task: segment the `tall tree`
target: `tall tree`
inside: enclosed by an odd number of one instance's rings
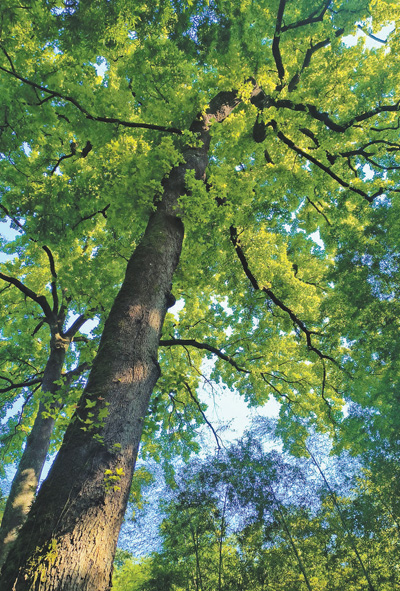
[[[295,2],[268,0],[256,4],[221,1],[184,3],[160,1],[138,7],[119,0],[106,5],[37,1],[24,8],[10,0],[3,7],[0,75],[6,80],[1,141],[5,166],[2,193],[3,204],[15,219],[23,218],[31,234],[75,254],[93,244],[92,232],[102,224],[90,254],[97,261],[107,249],[129,259],[121,287],[108,316],[90,377],[59,453],[2,572],[1,584],[7,589],[43,591],[47,589],[102,590],[110,587],[111,565],[151,393],[159,377],[158,345],[179,349],[193,376],[203,353],[217,359],[211,377],[238,388],[252,404],[263,404],[271,394],[282,402],[281,423],[293,441],[306,435],[308,424],[332,431],[339,420],[349,371],[357,375],[358,349],[352,324],[353,302],[346,300],[346,285],[332,279],[344,259],[338,254],[346,237],[352,236],[350,265],[357,261],[366,239],[363,232],[380,213],[380,225],[395,224],[399,155],[396,88],[399,76],[396,3],[336,0]],[[193,398],[195,381],[176,377],[165,353],[165,386],[174,401]],[[373,308],[383,309],[377,283],[364,273],[358,276],[357,293],[367,293]],[[179,323],[165,314],[176,298],[170,294],[174,277],[174,294],[186,301]],[[374,347],[360,346],[365,367],[376,358]],[[342,39],[359,31],[360,40],[354,45]],[[389,39],[377,37],[382,26],[390,25]],[[75,255],[68,273],[82,272]],[[368,49],[364,41],[371,37],[382,49]],[[312,238],[318,228],[325,247],[318,246]],[[383,241],[383,252],[389,252],[389,239]]]

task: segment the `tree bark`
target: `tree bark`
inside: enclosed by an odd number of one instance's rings
[[[179,259],[184,231],[178,206],[178,198],[185,193],[185,175],[187,170],[194,170],[197,179],[204,180],[210,138],[209,127],[211,119],[222,122],[239,102],[234,93],[221,93],[211,101],[209,111],[193,123],[192,130],[198,132],[202,140],[201,147],[183,149],[183,164],[175,167],[163,182],[164,192],[155,212],[151,214],[144,236],[128,263],[125,278],[106,322],[98,351],[88,382],[73,419],[66,432],[62,446],[46,481],[42,484],[37,498],[3,569],[0,588],[6,591],[103,591],[110,589],[113,560],[119,532],[125,512],[145,415],[152,391],[160,374],[157,353],[164,318],[171,299],[172,278]]]
[[[12,484],[5,508],[0,529],[0,568],[4,564],[11,545],[17,537],[18,531],[26,519],[34,498],[49,448],[51,435],[54,427],[56,413],[60,406],[51,401],[47,403],[43,401],[39,404],[39,408],[31,431],[27,439],[24,450],[15,475]],[[45,369],[41,388],[44,393],[55,394],[59,387],[55,382],[61,378],[65,356],[70,342],[61,338],[57,334],[58,338],[52,338],[51,351]],[[52,416],[46,416],[46,412],[50,412]]]

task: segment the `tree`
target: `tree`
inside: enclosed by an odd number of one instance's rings
[[[113,557],[150,397],[159,377],[158,346],[169,347],[159,360],[165,369],[164,388],[176,401],[193,396],[202,354],[216,357],[211,377],[241,391],[252,404],[263,404],[272,393],[282,403],[281,422],[289,443],[305,437],[309,426],[333,432],[341,418],[342,396],[352,378],[366,368],[362,389],[372,393],[375,381],[368,368],[382,360],[376,349],[393,336],[389,328],[367,337],[368,315],[397,305],[383,287],[388,270],[372,264],[374,277],[365,272],[364,249],[371,227],[380,232],[383,253],[394,253],[389,275],[393,279],[398,221],[396,202],[400,145],[397,138],[398,37],[394,2],[367,2],[266,0],[260,3],[155,2],[141,7],[119,0],[104,5],[37,1],[24,8],[10,0],[3,7],[0,72],[4,80],[1,148],[5,167],[1,198],[14,219],[24,219],[24,229],[56,252],[84,252],[94,226],[98,250],[91,250],[94,260],[108,249],[115,254],[120,240],[122,257],[128,260],[124,279],[106,320],[97,355],[87,385],[57,457],[2,572],[1,585],[8,589],[108,590]],[[365,315],[361,332],[353,325],[354,304],[348,296],[351,285]],[[178,324],[167,311],[177,297],[186,302]],[[346,269],[352,280],[342,281],[343,245],[351,247]],[[174,354],[191,379],[173,372]],[[356,45],[344,44],[345,36],[361,31]],[[391,24],[388,40],[376,37],[382,26]],[[371,36],[382,48],[369,50],[364,41]],[[323,242],[323,248],[310,239],[318,229]],[[360,262],[363,272],[352,275],[350,266]],[[103,77],[95,75],[100,63],[106,69]],[[68,272],[77,274],[82,267],[71,265]],[[395,362],[387,372],[396,372]]]
[[[88,319],[84,313],[78,315],[74,322],[66,329],[65,324],[69,311],[70,299],[63,294],[63,301],[59,302],[57,292],[57,275],[52,254],[48,247],[43,247],[49,259],[52,278],[51,285],[52,301],[50,305],[46,296],[36,293],[16,277],[0,273],[0,278],[7,283],[7,289],[13,287],[17,289],[16,302],[14,293],[7,300],[2,296],[6,311],[21,304],[22,297],[29,298],[35,305],[32,310],[25,306],[24,317],[19,319],[14,311],[11,335],[3,323],[2,337],[3,345],[11,344],[15,337],[15,327],[18,320],[18,330],[29,331],[26,320],[33,315],[31,332],[26,340],[31,342],[44,324],[48,324],[49,334],[48,357],[42,372],[32,376],[33,365],[40,366],[40,355],[35,359],[31,347],[27,359],[21,360],[21,350],[15,360],[9,351],[2,351],[7,371],[1,374],[1,380],[7,385],[1,389],[1,393],[6,396],[15,391],[19,392],[25,388],[29,392],[24,402],[24,407],[35,392],[28,389],[32,386],[40,387],[43,394],[33,424],[26,441],[3,513],[0,530],[0,566],[5,562],[8,551],[27,515],[34,498],[46,458],[48,454],[55,424],[60,410],[66,405],[71,384],[89,368],[89,363],[85,360],[65,374],[62,374],[68,350],[73,340],[78,343],[81,338],[76,335]],[[16,433],[16,426],[24,433],[28,428],[23,425],[22,411],[17,423],[12,430],[2,432],[2,439],[6,438],[8,446]],[[36,318],[37,306],[44,315],[38,323]],[[44,352],[40,338],[36,344],[42,356]],[[75,360],[79,358],[80,351],[76,350]],[[16,381],[16,371],[19,377]]]

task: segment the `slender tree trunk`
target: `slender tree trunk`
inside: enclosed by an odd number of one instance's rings
[[[285,518],[282,510],[280,501],[277,498],[271,486],[269,488],[282,521],[282,524],[287,534],[290,544],[304,578],[308,591],[313,591],[309,580],[307,574],[305,567],[300,554],[297,548],[294,540],[291,534],[290,529]]]
[[[196,589],[200,591],[203,591],[203,586],[201,570],[200,562],[198,538],[192,528],[191,527],[191,532],[194,551],[195,552],[196,564]]]
[[[324,473],[311,450],[305,445],[307,451],[310,455],[313,462],[321,476],[328,490],[333,503],[339,516],[341,524],[343,529],[347,534],[354,552],[361,567],[363,573],[366,579],[370,591],[375,591],[375,588],[372,582],[369,574],[367,569],[357,548],[356,541],[353,535],[346,522],[345,517],[341,509],[337,500],[336,494],[330,485]]]
[[[160,373],[157,357],[158,344],[166,311],[171,302],[172,277],[179,259],[183,237],[183,225],[179,217],[178,198],[185,193],[185,172],[194,169],[197,178],[204,180],[209,142],[209,125],[211,118],[222,122],[239,102],[234,93],[223,92],[211,101],[208,113],[194,122],[192,129],[200,134],[202,147],[183,149],[183,164],[175,168],[163,182],[164,192],[162,200],[150,218],[143,238],[129,261],[124,281],[106,322],[98,351],[88,382],[73,419],[66,432],[63,443],[47,479],[41,487],[36,500],[3,569],[0,584],[1,591],[105,591],[110,589],[113,557],[127,502],[144,419],[151,394]]]
[[[17,471],[14,477],[3,515],[0,530],[0,569],[4,563],[11,545],[16,540],[19,529],[25,521],[35,496],[38,484],[49,448],[51,436],[54,426],[56,413],[60,406],[50,401],[50,403],[41,402],[31,431],[27,439],[25,446]],[[69,345],[69,341],[56,336],[52,339],[51,350],[44,372],[42,384],[42,391],[51,394],[55,394],[59,386],[54,383],[61,378],[65,355]],[[51,412],[51,416],[42,415],[46,412]]]
[[[225,517],[227,501],[227,493],[225,492],[223,508],[221,519],[221,526],[220,533],[218,541],[219,556],[218,569],[218,591],[222,591],[222,578],[223,558],[223,554],[222,552],[223,548],[223,544],[225,533],[226,528]]]

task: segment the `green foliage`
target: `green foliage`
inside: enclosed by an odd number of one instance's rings
[[[121,490],[120,486],[118,485],[121,479],[124,474],[123,468],[116,468],[115,471],[109,470],[110,469],[105,470],[104,477],[104,488],[106,493],[115,492]]]
[[[282,403],[282,424],[289,430],[293,413],[324,430],[334,430],[331,418],[339,422],[343,396],[354,389],[343,372],[311,351],[301,330],[284,311],[251,289],[229,242],[229,227],[236,226],[248,264],[260,287],[271,290],[313,333],[313,346],[339,364],[364,367],[377,352],[367,325],[369,354],[354,333],[356,310],[362,310],[365,321],[389,315],[387,272],[356,273],[355,258],[359,252],[366,258],[366,240],[377,261],[396,254],[397,226],[382,218],[382,208],[397,220],[389,189],[396,185],[398,150],[395,130],[390,129],[396,119],[396,110],[381,112],[339,132],[335,129],[377,105],[392,102],[398,76],[397,33],[391,33],[390,47],[367,48],[365,33],[355,45],[344,45],[342,38],[355,33],[357,24],[371,34],[396,19],[391,3],[343,5],[338,2],[309,24],[295,26],[323,9],[315,3],[285,3],[285,23],[278,50],[270,49],[276,32],[277,2],[247,3],[162,2],[138,7],[122,1],[102,8],[76,5],[60,10],[37,1],[31,11],[18,11],[12,3],[4,9],[2,50],[5,85],[3,103],[15,105],[7,114],[3,142],[2,202],[15,218],[23,219],[25,235],[46,242],[55,252],[58,277],[78,306],[100,306],[107,313],[122,277],[125,261],[138,241],[161,188],[162,178],[180,161],[183,138],[99,121],[99,117],[185,129],[218,91],[237,88],[243,102],[226,123],[213,127],[212,155],[207,174],[207,186],[188,177],[188,193],[182,200],[187,238],[173,291],[186,302],[178,322],[164,328],[165,338],[191,338],[222,348],[251,373],[240,373],[220,359],[216,360],[212,377],[238,389],[252,405],[264,404],[272,394]],[[251,130],[258,111],[250,99],[252,75],[271,101],[261,114],[266,125],[266,142],[254,144]],[[202,356],[189,363],[181,350],[167,366],[178,375],[187,375],[193,362],[199,370]],[[24,245],[24,264],[38,263],[22,236],[6,248],[11,255]],[[360,391],[374,391],[374,371],[356,377],[369,382],[352,394],[361,404]],[[387,190],[387,198],[373,207],[361,195]],[[149,417],[146,431],[149,441],[160,428],[160,418]],[[280,89],[276,68],[279,58],[284,65],[285,82]],[[175,392],[168,369],[162,392]],[[379,284],[387,296],[363,295]],[[324,43],[305,62],[305,51],[320,41]],[[310,236],[319,229],[324,247],[317,247]],[[381,239],[372,243],[371,234],[384,224]],[[330,117],[328,125],[321,125],[322,115],[315,116],[313,109]],[[11,131],[17,123],[23,141],[18,142]],[[11,62],[15,71],[37,87],[12,76]],[[384,137],[370,128],[386,128]],[[28,26],[33,31],[27,43],[25,36]],[[83,157],[88,140],[92,149]],[[368,179],[366,165],[375,173]],[[372,136],[371,153],[365,148]],[[103,63],[102,76],[95,71]],[[293,144],[281,142],[285,135]]]

